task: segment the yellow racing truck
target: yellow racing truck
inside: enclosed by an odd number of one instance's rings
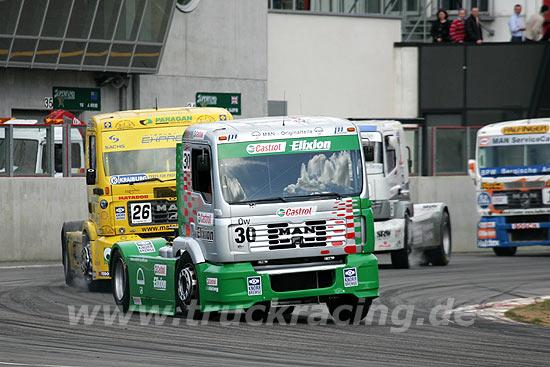
[[[96,290],[103,280],[110,279],[108,264],[112,245],[117,242],[163,237],[170,238],[174,236],[173,226],[177,226],[176,167],[176,145],[181,139],[186,128],[191,125],[219,121],[232,120],[232,116],[227,110],[220,108],[168,108],[160,109],[124,111],[93,116],[88,125],[85,144],[87,197],[88,201],[88,220],[64,222],[61,233],[62,252],[65,280],[70,287],[75,282],[75,278],[82,278],[90,290]]]

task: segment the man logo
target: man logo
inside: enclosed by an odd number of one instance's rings
[[[145,126],[153,123],[154,122],[150,119],[146,119],[144,120],[140,120],[140,124]]]

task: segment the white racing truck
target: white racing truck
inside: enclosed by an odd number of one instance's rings
[[[411,253],[420,254],[420,265],[447,265],[450,260],[451,248],[451,228],[449,211],[445,203],[413,204],[410,197],[409,186],[409,170],[412,164],[404,140],[405,136],[402,124],[394,120],[384,120],[353,119],[359,126],[365,157],[365,164],[374,218],[375,236],[375,253],[390,253],[393,268],[409,268]]]

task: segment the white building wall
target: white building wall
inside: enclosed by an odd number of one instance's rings
[[[158,101],[158,107],[172,107],[183,106],[195,101],[196,92],[219,92],[242,93],[241,107],[243,112],[241,118],[248,117],[265,116],[267,112],[266,94],[267,74],[267,2],[256,0],[225,0],[223,1],[201,1],[193,12],[185,13],[176,10],[170,27],[167,41],[158,74],[140,76],[140,93],[139,100],[140,108],[150,108],[155,106],[155,97]]]
[[[288,100],[288,114],[331,115],[341,117],[385,117],[393,115],[396,84],[394,77],[396,72],[394,63],[395,53],[393,44],[401,40],[401,19],[366,17],[354,17],[348,16],[268,13],[268,100]],[[405,108],[403,112],[410,113],[412,108]],[[417,117],[415,113],[407,117]]]

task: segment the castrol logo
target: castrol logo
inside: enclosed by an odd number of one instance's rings
[[[272,153],[285,152],[286,146],[286,142],[276,142],[272,143],[267,143],[249,144],[246,149],[248,154],[259,154]]]
[[[277,215],[281,217],[289,217],[306,216],[311,215],[315,213],[317,208],[316,206],[311,206],[309,207],[305,207],[285,208],[281,208],[277,210]]]
[[[199,212],[197,214],[197,222],[199,225],[212,226],[213,226],[213,213]]]

